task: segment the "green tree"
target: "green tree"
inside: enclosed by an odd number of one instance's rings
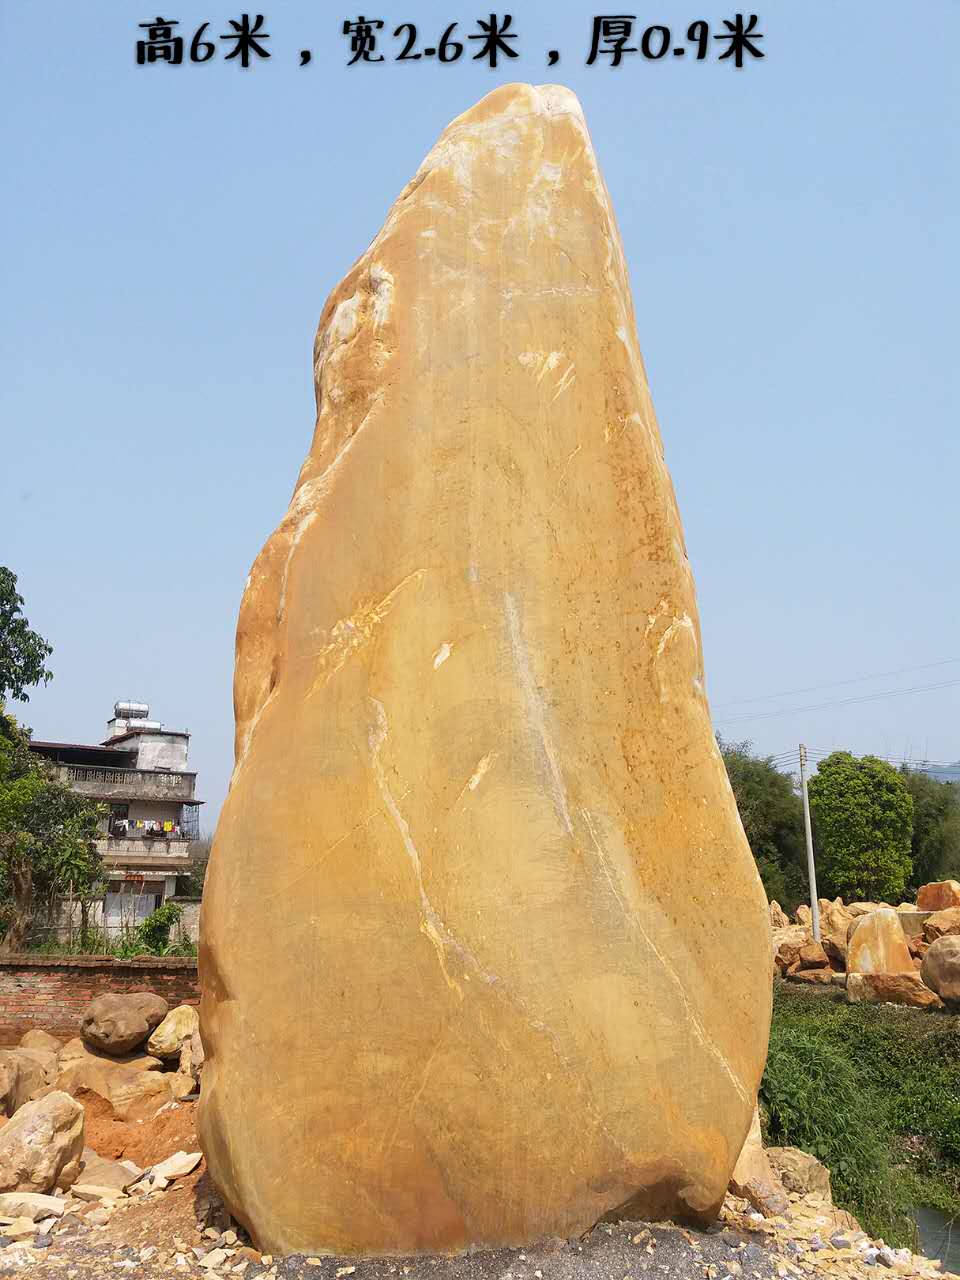
[[[721,751],[746,835],[769,899],[775,899],[792,911],[807,894],[806,863],[801,800],[794,787],[793,779],[775,768],[771,757],[753,755],[750,742],[726,743],[718,739]]]
[[[903,776],[893,767],[871,755],[858,759],[848,752],[836,751],[820,763],[808,787],[818,852],[818,866],[822,868],[824,885],[829,893],[842,895],[846,899],[900,901],[911,872],[911,840],[913,824],[913,800]]]
[[[913,868],[908,886],[915,892],[922,885],[931,881],[960,877],[960,785],[940,781],[924,772],[904,765],[900,770],[913,801],[913,827],[911,852]]]
[[[52,672],[46,667],[46,661],[52,652],[52,647],[37,633],[31,629],[22,613],[23,598],[17,591],[17,578],[9,568],[0,565],[0,705],[9,698],[25,702],[29,700],[26,689],[42,682],[46,685],[52,677]]]
[[[97,890],[102,879],[102,861],[94,845],[100,809],[52,778],[47,764],[28,750],[29,735],[13,718],[0,710],[0,927],[3,931],[0,951],[13,952],[24,948],[38,913],[53,913],[61,896],[70,891],[79,902],[87,901]]]

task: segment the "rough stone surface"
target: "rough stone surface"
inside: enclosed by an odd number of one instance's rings
[[[787,1190],[802,1195],[817,1192],[831,1199],[831,1186],[829,1169],[814,1157],[796,1147],[772,1147],[766,1149],[766,1155],[769,1162],[780,1177]]]
[[[32,1051],[19,1049],[0,1050],[0,1114],[11,1116],[40,1089],[48,1082],[44,1065]]]
[[[167,1002],[161,997],[148,992],[139,993],[107,994],[96,998],[87,1009],[81,1022],[81,1034],[84,1041],[96,1048],[114,1055],[126,1054],[144,1043],[153,1029],[161,1022],[168,1012]]]
[[[923,923],[923,934],[925,939],[930,942],[944,936],[960,934],[960,908],[948,908],[930,914]]]
[[[84,1184],[90,1184],[110,1188],[117,1193],[124,1190],[141,1176],[143,1171],[129,1161],[122,1162],[105,1158],[89,1148],[83,1150],[83,1165],[80,1176]]]
[[[66,1204],[62,1198],[34,1192],[7,1192],[0,1195],[0,1217],[19,1218],[28,1218],[35,1222],[51,1217],[58,1218],[62,1216]]]
[[[75,1063],[59,1075],[55,1085],[57,1089],[75,1096],[82,1089],[88,1090],[107,1100],[120,1120],[140,1120],[154,1115],[159,1108],[172,1100],[175,1095],[171,1085],[172,1074],[102,1063],[91,1059]]]
[[[955,880],[948,880],[941,882],[932,882],[921,887],[917,896],[916,910],[925,911],[937,912],[951,908],[960,907],[960,883]]]
[[[191,1037],[199,1031],[199,1014],[195,1007],[188,1005],[181,1005],[169,1012],[150,1035],[146,1045],[147,1052],[160,1058],[179,1057],[183,1044],[190,1041]]]
[[[791,924],[787,915],[776,900],[772,900],[769,905],[769,911],[771,928],[775,930],[787,927]]]
[[[920,975],[925,985],[938,994],[943,1001],[954,1008],[960,1003],[960,935],[946,935],[933,942],[929,947],[923,957]]]
[[[911,973],[848,973],[846,982],[847,1000],[851,1003],[895,1003],[921,1008],[942,1008],[942,1003],[937,994],[925,985],[911,964]]]
[[[912,971],[914,967],[903,929],[897,912],[891,908],[881,908],[857,920],[847,943],[847,973],[892,974]]]
[[[59,1054],[63,1047],[62,1041],[40,1029],[34,1029],[25,1033],[21,1039],[20,1047]]]
[[[798,957],[801,969],[821,969],[829,967],[829,958],[823,946],[819,942],[811,941],[799,948]]]
[[[922,936],[925,923],[930,917],[930,913],[918,911],[914,909],[909,911],[898,908],[898,912],[901,924],[908,941],[914,938]]]
[[[61,1073],[78,1064],[93,1062],[106,1067],[124,1067],[135,1070],[160,1071],[163,1065],[159,1059],[143,1052],[120,1055],[106,1053],[93,1049],[77,1037],[67,1042],[61,1050],[58,1059],[58,1068]]]
[[[708,1217],[716,1213],[750,1123],[766,1048],[772,990],[769,913],[710,726],[692,576],[639,349],[620,236],[577,100],[566,88],[503,85],[451,125],[391,210],[384,228],[325,304],[316,345],[317,430],[288,513],[254,565],[240,611],[235,682],[236,765],[205,888],[200,958],[205,1061],[199,1131],[212,1174],[234,1214],[267,1249],[378,1255],[577,1236],[607,1212]]]
[[[26,1103],[0,1130],[0,1192],[24,1191],[46,1193],[59,1186],[66,1187],[76,1180],[80,1170],[83,1146],[84,1120],[83,1107],[66,1093],[54,1092],[41,1099]]]
[[[731,1176],[730,1191],[746,1199],[760,1212],[767,1216],[773,1216],[785,1212],[789,1203],[782,1183],[772,1166],[763,1147],[759,1113],[756,1107],[750,1129]]]

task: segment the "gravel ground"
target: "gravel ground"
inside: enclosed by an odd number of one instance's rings
[[[619,1223],[598,1225],[589,1235],[577,1242],[550,1242],[528,1249],[475,1252],[454,1257],[424,1257],[363,1261],[335,1258],[306,1258],[295,1255],[279,1259],[247,1260],[242,1280],[270,1277],[279,1280],[414,1280],[628,1280],[632,1277],[681,1277],[685,1280],[770,1280],[778,1276],[778,1257],[764,1245],[763,1237],[754,1238],[721,1226],[702,1233],[668,1224]],[[97,1232],[89,1231],[55,1241],[46,1251],[11,1246],[0,1252],[0,1275],[20,1274],[81,1280],[128,1275],[144,1280],[181,1276],[234,1274],[232,1268],[245,1260],[242,1251],[235,1253],[217,1271],[205,1271],[191,1251],[180,1265],[166,1259],[166,1250],[141,1261],[141,1250],[129,1245],[114,1247]]]

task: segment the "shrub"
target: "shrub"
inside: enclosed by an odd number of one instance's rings
[[[960,1034],[956,1017],[893,1006],[848,1005],[841,997],[836,999],[777,983],[768,1061],[760,1093],[765,1133],[770,1143],[795,1145],[822,1160],[830,1169],[836,1202],[859,1218],[865,1229],[895,1244],[915,1242],[911,1207],[931,1204],[949,1215],[960,1213]]]

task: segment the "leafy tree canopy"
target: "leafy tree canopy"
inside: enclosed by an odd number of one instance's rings
[[[795,789],[792,778],[778,770],[770,757],[754,755],[750,742],[725,743],[720,739],[720,748],[747,838],[769,899],[775,899],[791,911],[807,894],[806,861],[801,800]]]
[[[914,802],[902,773],[880,759],[868,755],[858,759],[848,752],[836,751],[822,761],[808,787],[815,829],[818,864],[827,893],[842,895],[845,900],[874,900],[899,902],[912,872],[911,845]]]
[[[923,883],[950,878],[960,879],[960,785],[940,781],[921,771],[902,766],[901,773],[913,800],[913,828],[911,852],[913,869],[909,884],[915,892]]]
[[[17,578],[10,569],[0,565],[0,704],[9,698],[25,702],[29,700],[26,689],[41,683],[48,683],[52,675],[45,662],[52,652],[52,647],[37,633],[30,628],[22,612],[23,598],[17,591]]]
[[[0,928],[4,933],[0,948],[10,952],[24,947],[37,913],[53,909],[59,897],[70,891],[81,901],[92,896],[102,877],[102,861],[93,844],[100,812],[98,807],[53,779],[46,763],[28,750],[29,734],[0,709]]]

